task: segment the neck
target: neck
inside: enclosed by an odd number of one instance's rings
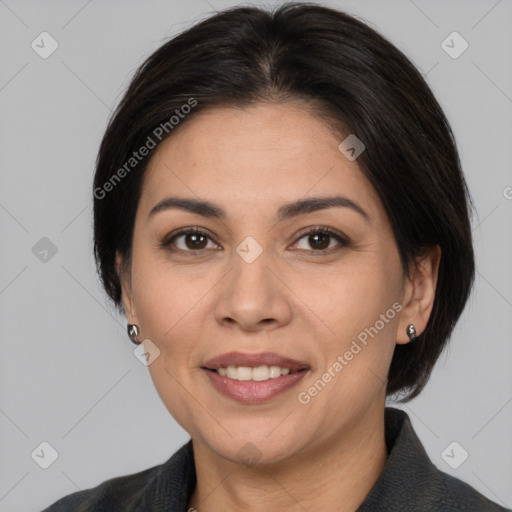
[[[353,512],[360,506],[380,475],[387,459],[387,451],[384,434],[384,414],[383,409],[367,414],[346,433],[323,440],[322,444],[315,443],[310,449],[306,449],[284,461],[275,464],[244,466],[232,462],[218,456],[202,443],[193,440],[197,483],[188,507],[198,511],[221,512],[242,510],[252,512],[273,510],[318,512],[328,510],[336,510],[342,512]]]

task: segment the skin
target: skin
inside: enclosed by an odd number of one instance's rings
[[[142,339],[150,339],[161,352],[148,369],[164,405],[193,440],[198,485],[189,504],[200,512],[281,510],[314,512],[328,510],[353,511],[361,504],[382,471],[387,457],[384,435],[385,383],[395,344],[409,343],[405,327],[413,322],[419,335],[425,328],[433,305],[440,253],[438,245],[411,266],[411,281],[404,276],[392,230],[380,199],[357,165],[339,151],[340,136],[299,103],[264,104],[242,109],[219,107],[196,114],[156,149],[147,169],[135,222],[132,258],[125,272],[121,272],[122,258],[117,259],[122,280],[123,302],[129,323],[139,324]],[[261,404],[242,404],[218,393],[200,367],[210,358],[231,351],[250,353],[271,351],[306,362],[311,368],[297,386]],[[365,329],[374,324],[396,302],[403,307],[307,405],[299,402],[298,393],[309,389]],[[349,207],[333,207],[278,222],[275,214],[281,205],[307,197],[330,196],[336,193],[357,202],[369,215],[369,221]],[[206,200],[225,208],[228,218],[224,221],[173,208],[147,218],[152,207],[169,195]],[[161,247],[161,241],[181,228],[198,226],[212,233],[195,252],[189,236],[180,236],[171,246]],[[349,239],[347,247],[332,237],[324,240],[323,255],[302,229],[319,225],[332,228]],[[235,250],[248,235],[255,239],[264,252],[249,264]],[[241,456],[248,441],[257,448],[257,464],[245,465]]]

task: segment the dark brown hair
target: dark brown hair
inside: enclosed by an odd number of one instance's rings
[[[146,167],[154,148],[201,110],[225,104],[242,108],[258,102],[299,100],[311,106],[329,122],[333,120],[363,141],[366,148],[356,161],[380,197],[391,222],[405,275],[411,260],[433,245],[440,245],[442,252],[433,310],[425,330],[415,342],[396,346],[390,368],[387,389],[388,395],[401,392],[403,401],[413,398],[422,390],[468,299],[474,279],[475,268],[469,215],[472,203],[463,175],[454,137],[446,117],[421,74],[401,51],[365,23],[343,12],[310,3],[287,3],[271,11],[253,7],[231,8],[205,19],[165,43],[140,66],[110,120],[99,150],[94,181],[94,250],[99,274],[106,292],[122,312],[121,287],[115,264],[116,251],[129,262],[135,217]]]

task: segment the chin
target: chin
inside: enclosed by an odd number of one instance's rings
[[[232,437],[224,431],[222,437],[212,433],[212,430],[208,430],[206,434],[201,436],[203,442],[208,448],[219,456],[233,463],[247,466],[276,464],[282,462],[297,453],[297,448],[300,442],[287,435],[274,433],[269,435],[272,429],[267,429],[258,434],[249,429],[238,430],[238,433],[232,432]]]

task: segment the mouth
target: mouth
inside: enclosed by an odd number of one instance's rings
[[[223,395],[242,403],[254,404],[269,400],[295,386],[311,368],[306,363],[278,355],[274,353],[246,354],[232,352],[215,358],[209,361],[202,367],[215,389]]]

